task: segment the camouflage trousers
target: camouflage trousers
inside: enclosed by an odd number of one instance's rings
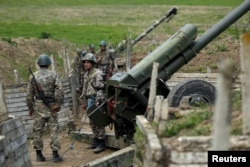
[[[105,138],[105,127],[99,127],[93,124],[94,123],[90,120],[89,119],[89,124],[92,130],[93,134],[93,136],[94,138],[103,139]]]
[[[94,138],[103,139],[105,138],[105,127],[99,127],[94,124],[90,119],[89,122],[89,126],[91,127],[94,137]],[[92,97],[88,99],[87,102],[87,109],[92,106],[95,102],[95,98],[97,97]]]
[[[42,135],[43,135],[46,123],[50,131],[50,146],[52,151],[58,151],[61,147],[58,137],[58,132],[59,126],[57,117],[49,117],[45,118],[38,115],[37,114],[34,118],[33,131],[34,136],[33,145],[35,150],[42,150],[44,145],[43,144],[43,140]]]

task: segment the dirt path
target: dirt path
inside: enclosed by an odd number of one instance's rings
[[[60,155],[62,155],[64,160],[62,162],[54,163],[52,160],[52,152],[49,145],[50,139],[49,140],[49,135],[46,134],[43,138],[44,142],[44,148],[43,153],[46,158],[46,162],[37,162],[36,159],[36,154],[34,149],[33,148],[32,141],[30,138],[28,141],[28,147],[30,152],[30,156],[32,164],[35,167],[65,167],[78,167],[87,163],[94,160],[114,152],[117,151],[110,148],[108,148],[104,151],[98,154],[93,153],[93,150],[89,150],[84,148],[89,144],[77,141],[76,141],[67,134],[67,129],[61,132],[60,133],[59,137],[61,144],[62,148],[59,152]],[[87,124],[84,128],[80,131],[90,131]],[[79,125],[79,128],[77,127],[79,130],[81,126]],[[69,149],[72,147],[73,145],[73,149]]]

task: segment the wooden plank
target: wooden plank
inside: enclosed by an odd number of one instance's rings
[[[24,87],[26,88],[28,84],[27,83],[23,83],[21,84],[14,84],[8,85],[4,85],[3,89],[5,90],[8,89],[13,89],[17,88]]]
[[[15,98],[26,97],[26,93],[16,93],[14,94],[5,94],[5,98],[8,98],[6,99],[11,98]]]
[[[7,108],[12,108],[23,107],[27,106],[27,103],[25,102],[20,102],[16,103],[7,103]]]
[[[28,107],[26,106],[22,106],[24,107],[20,107],[8,108],[8,113],[12,114],[12,113],[24,111],[28,111]]]
[[[250,134],[250,111],[249,113],[250,107],[250,94],[249,90],[250,86],[250,79],[249,81],[250,73],[250,33],[243,33],[241,36],[241,51],[240,55],[241,65],[241,72],[242,76],[241,80],[242,84],[242,104],[243,130],[243,134],[248,135]]]
[[[93,161],[87,163],[80,167],[96,167],[113,166],[126,167],[133,166],[133,162],[135,150],[134,146],[130,146],[125,148],[103,157],[97,159]]]
[[[5,102],[8,103],[15,103],[22,102],[26,102],[26,97],[21,97],[19,98],[15,98],[5,99]]]

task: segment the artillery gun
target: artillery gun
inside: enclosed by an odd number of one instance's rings
[[[156,28],[162,23],[165,21],[168,22],[177,14],[177,9],[178,8],[174,7],[171,9],[163,15],[160,19],[156,21],[151,25],[144,31],[133,40],[122,40],[118,45],[115,51],[116,55],[120,55],[122,53],[126,50],[127,50],[127,58],[126,62],[127,72],[130,68],[130,61],[131,63],[130,54],[131,50],[134,45],[135,45],[151,32]],[[116,69],[117,68],[120,66],[122,67],[124,65],[117,65]],[[120,58],[116,58],[116,60],[118,59]]]
[[[166,20],[166,22],[169,22],[174,16],[175,15],[177,14],[177,9],[178,8],[174,7],[171,9],[166,13],[158,20],[156,21],[151,25],[143,32],[139,35],[133,40],[129,43],[130,47],[132,47],[141,40],[148,34],[152,31],[162,23]],[[118,46],[116,50],[119,52],[123,52],[125,49],[125,47],[128,42],[129,41],[124,40],[122,41],[118,44]]]
[[[106,83],[106,94],[107,98],[106,102],[97,107],[94,105],[87,111],[90,119],[98,126],[106,126],[113,122],[116,138],[123,137],[130,139],[132,139],[135,129],[135,119],[137,115],[145,115],[148,102],[150,80],[153,62],[159,62],[158,74],[157,95],[161,95],[170,98],[170,106],[178,106],[180,99],[184,96],[190,96],[190,101],[201,101],[212,105],[215,101],[215,92],[216,90],[214,86],[204,81],[197,81],[184,83],[187,87],[191,85],[197,88],[190,91],[176,91],[172,93],[166,83],[169,78],[183,66],[193,59],[199,51],[211,42],[214,38],[227,29],[227,28],[250,10],[250,0],[245,0],[242,4],[237,7],[205,33],[196,40],[198,30],[194,24],[187,24],[153,51],[127,72],[119,72],[113,75]]]

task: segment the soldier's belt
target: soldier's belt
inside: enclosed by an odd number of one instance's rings
[[[84,96],[88,99],[92,97],[95,97],[96,95],[97,94],[93,94],[89,95]]]
[[[49,104],[50,103],[55,102],[55,98],[49,97],[45,97]],[[42,102],[42,98],[40,97],[35,97],[37,98],[35,99],[40,101],[41,100]]]
[[[107,66],[111,64],[107,63],[109,64],[104,64],[100,63],[97,65],[103,66]]]

